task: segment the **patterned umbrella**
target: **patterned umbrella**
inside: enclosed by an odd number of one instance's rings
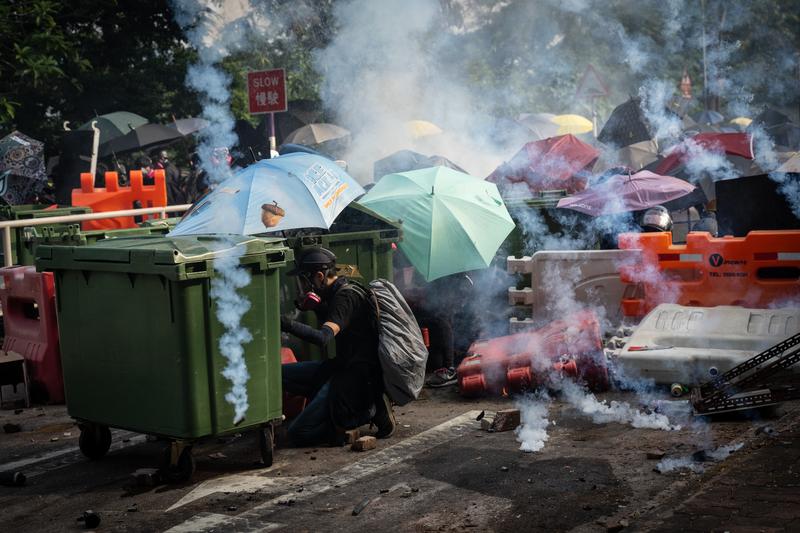
[[[24,203],[28,197],[41,190],[47,179],[44,162],[44,144],[17,131],[15,131],[0,140],[0,195],[8,203],[14,205]]]

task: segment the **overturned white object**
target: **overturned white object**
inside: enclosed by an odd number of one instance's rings
[[[694,385],[707,381],[741,363],[760,352],[800,332],[800,308],[768,309],[753,309],[735,306],[699,307],[690,307],[673,304],[661,304],[650,312],[630,336],[623,338],[624,346],[612,351],[611,356],[627,375],[653,379],[656,383]]]

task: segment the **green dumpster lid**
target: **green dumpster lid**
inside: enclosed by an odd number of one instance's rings
[[[293,257],[291,251],[286,247],[283,238],[263,238],[239,235],[202,235],[171,237],[156,235],[145,235],[102,240],[92,245],[79,247],[42,245],[37,248],[37,267],[41,270],[69,269],[115,271],[162,274],[175,279],[191,278],[208,276],[213,269],[213,260],[236,248],[241,263],[257,264],[264,268],[274,268],[283,265]]]

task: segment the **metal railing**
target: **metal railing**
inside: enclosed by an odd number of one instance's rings
[[[127,217],[145,215],[159,215],[159,218],[166,218],[166,214],[187,211],[193,204],[181,204],[168,206],[92,213],[14,220],[0,221],[0,229],[2,233],[4,260],[4,266],[12,266],[11,230],[15,228],[69,223],[120,217]]]

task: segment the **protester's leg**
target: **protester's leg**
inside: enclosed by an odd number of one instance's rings
[[[302,362],[286,364],[281,366],[283,391],[292,394],[306,397],[312,399],[325,382],[320,376],[322,369],[322,362],[318,361],[309,361],[307,362]]]
[[[327,443],[335,431],[331,418],[329,400],[330,384],[329,382],[320,387],[311,401],[300,414],[288,425],[287,434],[295,446],[310,446]]]
[[[430,356],[433,365],[432,369],[449,368],[453,367],[454,351],[454,341],[452,324],[446,318],[440,317],[430,317],[427,323],[429,330],[431,347]]]

